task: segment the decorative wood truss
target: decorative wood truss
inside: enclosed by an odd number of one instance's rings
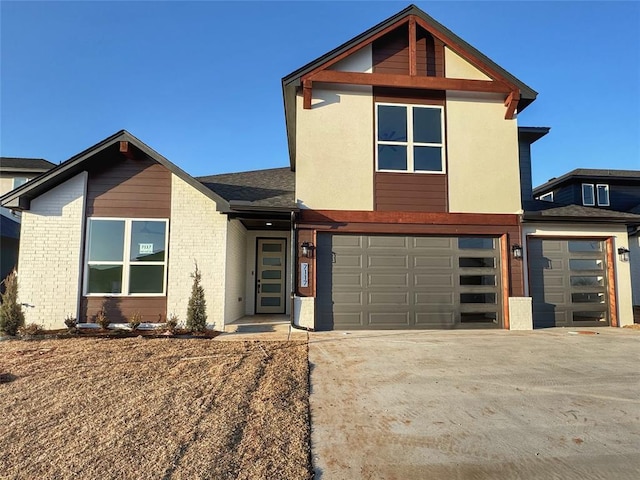
[[[365,41],[349,48],[337,56],[304,75],[301,80],[303,93],[303,109],[310,109],[312,105],[312,90],[314,82],[362,85],[403,88],[442,90],[451,90],[494,93],[500,93],[505,95],[504,103],[506,107],[505,119],[513,119],[520,99],[520,92],[519,88],[480,59],[470,53],[459,44],[447,37],[416,15],[410,15],[404,18],[371,36]],[[329,70],[330,67],[367,45],[405,24],[408,23],[409,47],[409,75],[381,73],[370,73],[348,72]],[[441,41],[449,48],[491,78],[491,80],[474,80],[418,75],[417,70],[416,26],[419,26]]]

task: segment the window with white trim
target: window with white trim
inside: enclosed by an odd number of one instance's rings
[[[148,219],[92,218],[88,219],[86,261],[84,280],[86,295],[145,296],[164,295],[166,291],[166,274],[168,231],[168,220]]]
[[[538,197],[538,199],[542,201],[553,202],[553,191],[552,191]]]
[[[443,106],[390,104],[384,103],[376,103],[376,171],[393,172],[445,173],[444,117]]]
[[[595,206],[595,199],[594,184],[582,184],[582,201],[583,205],[588,206]]]
[[[599,206],[610,206],[609,195],[609,185],[603,184],[597,184],[596,186],[597,198],[597,202]]]

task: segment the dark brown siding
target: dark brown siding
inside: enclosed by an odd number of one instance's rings
[[[107,316],[111,323],[126,323],[131,316],[137,312],[141,313],[143,322],[160,323],[166,321],[167,297],[83,297],[81,302],[80,315],[80,321],[92,323],[95,322],[95,316],[104,303]]]
[[[392,32],[373,42],[372,50],[373,64],[374,73],[400,74],[409,75],[409,42],[407,25],[403,25]],[[444,44],[419,26],[416,30],[416,56],[417,76],[431,76],[444,77]]]
[[[104,161],[100,167],[93,168],[89,172],[87,199],[87,216],[101,216],[135,218],[169,218],[171,202],[171,172],[163,166],[152,160],[147,158],[133,160],[116,158],[104,168]]]
[[[375,211],[410,211],[433,212],[447,212],[447,176],[443,174],[420,174],[375,172]]]
[[[445,105],[446,96],[444,91],[434,90],[402,89],[398,88],[378,87],[374,87],[373,92],[375,102],[392,103],[404,103],[422,105]]]

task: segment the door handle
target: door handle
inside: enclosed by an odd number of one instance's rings
[[[259,295],[260,291],[260,285],[261,287],[260,279],[258,279],[257,282],[257,292]]]

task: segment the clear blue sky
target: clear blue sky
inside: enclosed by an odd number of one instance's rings
[[[4,156],[40,157],[59,163],[124,127],[193,176],[288,165],[280,78],[404,8],[410,2],[4,2],[0,3],[1,56],[0,113],[0,153]],[[533,146],[534,186],[577,167],[595,168],[640,169],[640,2],[415,2],[422,9],[540,93],[537,100],[518,117],[520,126],[550,126],[552,132]]]

